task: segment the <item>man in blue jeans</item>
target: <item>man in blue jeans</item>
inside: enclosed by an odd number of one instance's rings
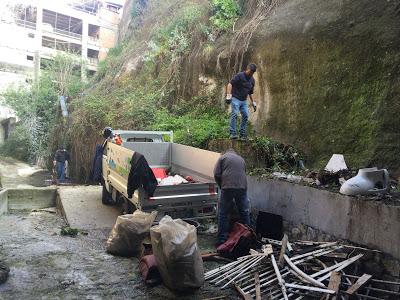
[[[230,139],[237,139],[237,117],[240,110],[242,118],[240,129],[240,138],[243,140],[247,140],[247,123],[249,114],[248,109],[247,99],[249,96],[255,113],[256,110],[256,102],[252,96],[254,91],[255,81],[253,75],[256,71],[256,64],[249,64],[244,72],[241,72],[235,75],[230,82],[227,87],[226,103],[231,104],[232,112],[231,110],[230,133]]]
[[[53,164],[56,169],[58,182],[62,184],[65,180],[65,173],[66,163],[68,163],[70,159],[68,151],[67,151],[63,145],[62,144],[56,152],[54,157]]]
[[[220,199],[218,205],[218,237],[217,246],[223,243],[227,240],[230,226],[228,216],[230,207],[233,202],[235,202],[237,208],[240,216],[240,222],[246,225],[250,225],[249,202],[247,196],[247,181],[245,169],[246,168],[244,159],[236,153],[233,149],[229,149],[225,153],[221,155],[216,164],[214,170],[214,178],[221,190]]]

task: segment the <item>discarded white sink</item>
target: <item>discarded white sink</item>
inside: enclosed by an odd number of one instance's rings
[[[389,174],[386,169],[382,169],[378,170],[375,166],[374,168],[368,168],[360,169],[357,175],[343,183],[340,189],[340,193],[347,195],[363,195],[377,193],[382,193],[388,191],[389,179]]]

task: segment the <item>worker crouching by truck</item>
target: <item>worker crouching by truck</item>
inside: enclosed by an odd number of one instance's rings
[[[247,196],[247,186],[246,167],[244,159],[232,149],[229,149],[221,155],[216,164],[214,170],[214,178],[221,190],[220,198],[218,204],[218,233],[217,246],[223,244],[228,238],[229,231],[230,227],[228,215],[230,210],[231,205],[234,201],[238,210],[240,218],[240,222],[245,225],[250,225],[250,219],[249,202]]]

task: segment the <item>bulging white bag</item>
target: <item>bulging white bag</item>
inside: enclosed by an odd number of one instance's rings
[[[142,244],[144,239],[149,236],[150,228],[157,215],[157,212],[147,213],[137,210],[133,214],[119,215],[108,239],[106,249],[108,253],[121,256],[137,256],[141,254],[142,250]]]
[[[197,233],[195,227],[179,219],[174,220],[169,216],[165,216],[161,220],[158,226],[153,226],[150,230],[153,252],[157,262],[158,268],[164,283],[169,289],[181,291],[201,287],[204,282],[204,273],[203,262],[197,244]]]

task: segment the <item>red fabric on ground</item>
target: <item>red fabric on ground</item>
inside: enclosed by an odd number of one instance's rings
[[[154,255],[147,255],[142,257],[139,264],[139,268],[141,273],[144,280],[156,279],[160,278],[159,271],[158,273],[157,263]]]
[[[235,248],[239,241],[241,237],[247,238],[251,238],[253,234],[253,233],[247,226],[237,222],[234,225],[232,230],[229,235],[228,240],[217,248],[217,252],[222,253],[226,253],[230,252]]]

